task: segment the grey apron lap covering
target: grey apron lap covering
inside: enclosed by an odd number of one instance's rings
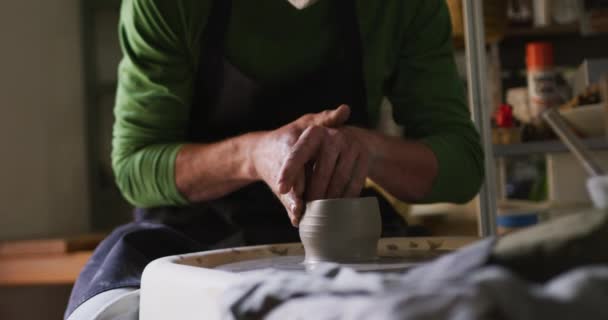
[[[201,40],[201,53],[195,97],[190,116],[189,141],[196,142],[216,141],[250,131],[275,129],[298,118],[303,114],[318,112],[345,103],[350,105],[352,110],[350,124],[369,128],[366,106],[366,97],[362,65],[362,51],[358,24],[354,2],[349,0],[335,0],[332,7],[338,22],[336,28],[345,43],[337,43],[331,52],[337,52],[318,70],[300,78],[278,83],[265,83],[250,79],[224,58],[224,38],[230,21],[232,2],[227,0],[215,0]],[[291,226],[284,208],[264,183],[254,183],[219,199],[182,208],[165,207],[136,210],[134,222],[118,228],[100,244],[75,283],[65,315],[69,316],[76,307],[97,294],[116,288],[139,287],[141,275],[145,266],[154,259],[165,256],[225,247],[299,241],[297,230]],[[382,211],[385,236],[405,236],[407,231],[405,223],[387,204]]]

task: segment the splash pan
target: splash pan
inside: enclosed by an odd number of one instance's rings
[[[247,272],[268,268],[298,272],[302,272],[315,267],[316,263],[302,264],[304,251],[301,243],[293,243],[226,249],[194,253],[161,258],[152,262],[145,268],[142,278],[140,304],[140,320],[189,319],[220,319],[220,300],[224,291],[244,277]],[[393,272],[402,271],[434,258],[444,253],[455,250],[477,240],[477,238],[463,237],[439,237],[435,238],[391,238],[381,239],[378,243],[378,259],[364,263],[343,264],[362,272],[384,271]]]

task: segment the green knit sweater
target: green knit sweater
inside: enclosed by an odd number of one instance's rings
[[[448,201],[465,202],[476,194],[483,179],[483,157],[478,134],[472,124],[453,58],[449,13],[444,0],[356,0],[362,39],[368,114],[373,124],[377,122],[382,98],[387,97],[394,106],[394,116],[397,122],[405,127],[405,137],[426,143],[437,156],[439,167],[438,174],[426,202]],[[200,50],[199,42],[210,11],[212,0],[122,0],[119,35],[124,56],[119,67],[119,79],[115,109],[112,161],[117,183],[126,199],[140,208],[168,205],[186,205],[187,201],[176,188],[174,172],[176,155],[183,144],[188,142],[186,132]],[[336,20],[330,13],[329,0],[323,0],[303,10],[297,10],[284,0],[234,0],[230,26],[226,35],[226,56],[233,64],[252,78],[270,81],[278,81],[303,74],[318,67],[332,55],[332,42],[337,41]]]

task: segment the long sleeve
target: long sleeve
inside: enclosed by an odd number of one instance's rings
[[[186,136],[195,70],[188,36],[185,15],[187,10],[181,1],[125,0],[122,5],[119,33],[123,57],[119,67],[117,96],[115,106],[115,123],[113,131],[112,163],[117,184],[125,198],[135,206],[144,207],[185,204],[187,202],[175,187],[175,158]]]
[[[422,141],[433,151],[438,161],[438,173],[430,193],[422,202],[466,202],[477,194],[483,179],[483,154],[478,133],[473,125],[465,100],[464,91],[454,63],[449,12],[444,0],[420,0],[415,15],[404,31],[397,64],[387,95],[394,107],[394,115],[397,122],[404,126],[406,138]]]

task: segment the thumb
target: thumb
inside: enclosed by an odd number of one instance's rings
[[[347,122],[349,118],[351,113],[351,108],[347,105],[344,104],[333,110],[328,110],[318,114],[317,122],[316,125],[335,128],[343,125]]]

